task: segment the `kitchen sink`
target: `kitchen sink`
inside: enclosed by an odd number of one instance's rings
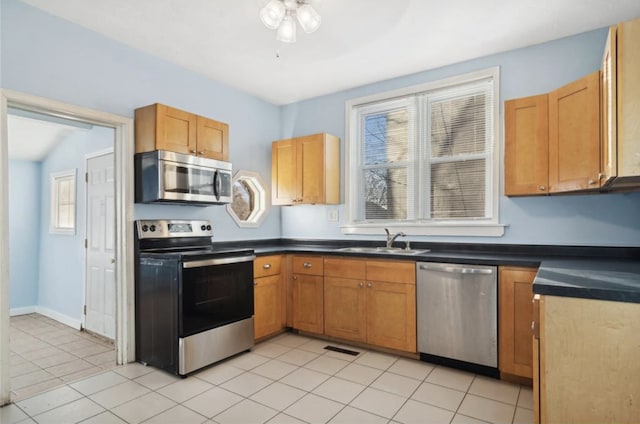
[[[407,249],[395,247],[364,247],[356,246],[354,247],[348,247],[336,249],[337,251],[355,253],[378,254],[387,254],[410,255],[415,255],[429,252],[431,250],[425,249]]]

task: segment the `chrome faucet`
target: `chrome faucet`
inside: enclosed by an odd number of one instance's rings
[[[392,236],[387,228],[384,229],[387,235],[386,246],[387,248],[391,248],[394,241],[399,237],[405,237],[406,235],[405,233],[401,232],[399,232]]]

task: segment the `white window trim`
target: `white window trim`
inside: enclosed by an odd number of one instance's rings
[[[487,69],[413,86],[350,100],[345,102],[345,201],[345,225],[341,226],[342,234],[363,235],[383,234],[385,228],[406,232],[413,235],[499,237],[504,235],[504,225],[499,222],[499,180],[501,165],[499,158],[502,147],[502,132],[500,126],[499,104],[500,100],[499,89],[500,82],[499,67],[493,67]],[[492,78],[494,83],[493,122],[494,144],[491,156],[493,177],[491,185],[487,185],[491,198],[489,207],[493,210],[492,218],[461,222],[455,222],[451,220],[441,220],[426,222],[406,222],[362,223],[354,221],[358,215],[358,202],[352,200],[357,194],[357,183],[350,169],[353,160],[358,160],[361,146],[357,143],[358,138],[359,125],[351,125],[353,115],[357,113],[356,107],[381,101],[388,101],[396,98],[484,79]]]
[[[63,235],[76,235],[77,219],[77,169],[73,168],[68,170],[50,173],[50,218],[49,233]],[[58,206],[57,183],[60,178],[65,178],[68,177],[72,177],[73,181],[73,209],[74,219],[72,228],[63,228],[57,226],[58,216]]]

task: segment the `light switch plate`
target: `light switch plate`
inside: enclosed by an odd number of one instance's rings
[[[337,222],[338,220],[338,210],[334,209],[335,210],[330,210],[329,209],[327,218],[329,222]]]

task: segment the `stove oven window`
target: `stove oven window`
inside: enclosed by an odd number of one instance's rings
[[[250,318],[253,314],[253,269],[252,262],[241,262],[243,263],[217,265],[183,269],[181,292],[182,321],[180,324],[181,338],[244,319]]]

